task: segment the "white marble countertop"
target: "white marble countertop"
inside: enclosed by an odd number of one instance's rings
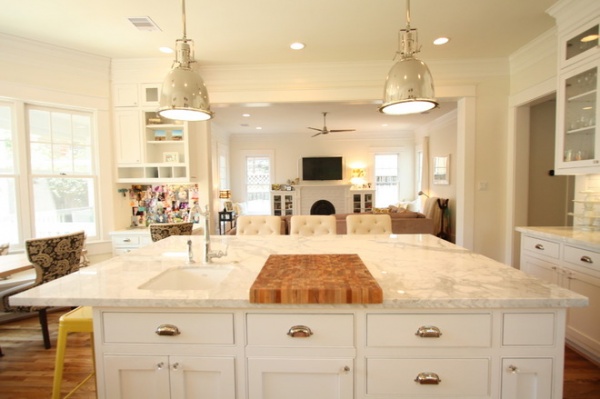
[[[524,227],[517,227],[516,230],[522,233],[534,235],[540,238],[546,238],[560,241],[566,243],[582,246],[593,250],[600,251],[600,231],[588,231],[575,228],[568,226],[554,226],[531,227],[528,226]]]
[[[228,250],[227,256],[215,260],[212,266],[223,270],[221,282],[211,289],[195,290],[157,290],[139,289],[141,285],[169,268],[187,267],[187,240],[191,238],[196,262],[193,266],[202,267],[203,236],[174,236],[93,266],[12,297],[11,305],[71,306],[83,305],[117,307],[271,308],[351,307],[423,309],[519,308],[556,308],[588,305],[587,298],[554,285],[544,283],[517,270],[429,235],[356,236],[338,235],[305,238],[290,236],[215,236],[211,238],[213,250]],[[249,289],[270,254],[358,254],[383,289],[383,304],[369,305],[261,305],[248,303]]]

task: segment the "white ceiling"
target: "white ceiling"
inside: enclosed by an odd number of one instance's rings
[[[187,36],[195,42],[195,59],[202,65],[374,61],[392,61],[397,45],[397,32],[406,25],[406,0],[186,0]],[[181,0],[105,0],[97,2],[74,0],[0,0],[0,33],[16,36],[111,58],[174,57],[157,52],[160,46],[174,47],[175,40],[182,37]],[[411,5],[411,26],[418,29],[422,50],[418,56],[425,61],[504,58],[554,25],[554,20],[545,12],[556,0],[412,0]],[[255,132],[258,125],[265,131],[291,132],[301,130],[310,133],[306,126],[322,127],[322,111],[329,111],[328,124],[329,129],[355,129],[369,132],[382,130],[381,125],[388,122],[388,129],[409,130],[454,108],[454,104],[446,103],[428,115],[394,118],[393,122],[378,113],[376,104],[281,104],[276,107],[254,109],[250,118],[241,118],[242,109],[232,106],[222,108],[215,105],[216,123],[233,132]],[[159,32],[138,31],[126,18],[148,16],[161,28]],[[451,37],[450,43],[444,46],[433,46],[433,38],[443,35]],[[303,41],[307,47],[301,51],[291,51],[288,45],[294,41]]]

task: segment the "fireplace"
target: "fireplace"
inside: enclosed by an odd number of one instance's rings
[[[314,214],[332,214],[336,213],[341,214],[348,213],[348,209],[351,209],[350,202],[350,184],[314,184],[310,185],[296,185],[297,200],[299,205],[299,210],[298,214],[307,215]],[[320,213],[315,213],[313,206],[318,203],[321,204],[320,201],[324,201],[329,203],[331,208],[326,211],[317,211]],[[319,209],[322,206],[318,205]]]
[[[311,206],[310,210],[310,214],[313,215],[330,215],[335,214],[335,206],[330,202],[326,200],[322,199],[317,201]]]

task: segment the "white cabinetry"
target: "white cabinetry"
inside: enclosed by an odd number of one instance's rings
[[[152,242],[149,231],[148,229],[137,229],[133,230],[127,230],[110,232],[111,240],[112,241],[113,255],[116,256],[129,252],[149,244]]]
[[[352,213],[360,213],[371,212],[373,208],[374,202],[375,190],[359,190],[352,189],[350,192],[352,200]]]
[[[105,311],[96,313],[94,323],[99,323],[103,328],[96,346],[102,366],[98,382],[99,397],[115,399],[144,398],[201,398],[236,399],[236,383],[234,339],[234,322],[232,313],[134,312]]]
[[[229,311],[204,309],[122,309],[94,307],[96,363],[98,367],[98,398],[159,398],[312,399],[337,399],[368,398],[386,399],[451,398],[490,399],[561,399],[565,310],[561,309],[446,310],[372,309],[338,309],[315,307],[308,309],[256,309],[236,308]],[[158,327],[166,331],[180,330],[180,334],[158,335]]]
[[[156,112],[159,98],[159,86],[155,84],[128,84],[114,86],[114,128],[117,159],[117,181],[123,183],[148,183],[160,181],[161,183],[178,182],[188,182],[195,179],[196,164],[195,159],[192,155],[194,150],[198,145],[198,140],[195,134],[189,134],[190,124],[161,118]]]
[[[600,140],[598,126],[600,117],[598,75],[600,64],[600,49],[598,36],[600,23],[600,7],[598,2],[593,0],[583,0],[576,2],[560,1],[548,11],[557,19],[558,31],[558,49],[559,59],[557,105],[555,169],[557,174],[584,174],[600,172]]]
[[[294,191],[271,191],[271,204],[272,214],[276,216],[282,216],[293,215],[297,212],[295,210],[297,206],[296,203],[296,197]]]
[[[249,399],[307,398],[316,399],[353,398],[354,362],[355,353],[354,342],[354,316],[350,314],[247,314],[248,362],[248,375]]]
[[[569,342],[596,360],[600,359],[600,325],[597,321],[597,316],[600,312],[600,251],[563,242],[558,236],[555,241],[545,236],[541,238],[531,234],[523,234],[521,240],[521,270],[545,281],[556,284],[585,296],[589,298],[590,305],[586,307],[568,309],[566,337]]]

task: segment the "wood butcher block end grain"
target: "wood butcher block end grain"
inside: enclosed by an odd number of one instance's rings
[[[270,255],[250,289],[250,303],[271,304],[275,303],[288,304],[371,304],[382,303],[383,299],[382,289],[357,254],[325,254],[311,255],[300,254],[296,255]]]

